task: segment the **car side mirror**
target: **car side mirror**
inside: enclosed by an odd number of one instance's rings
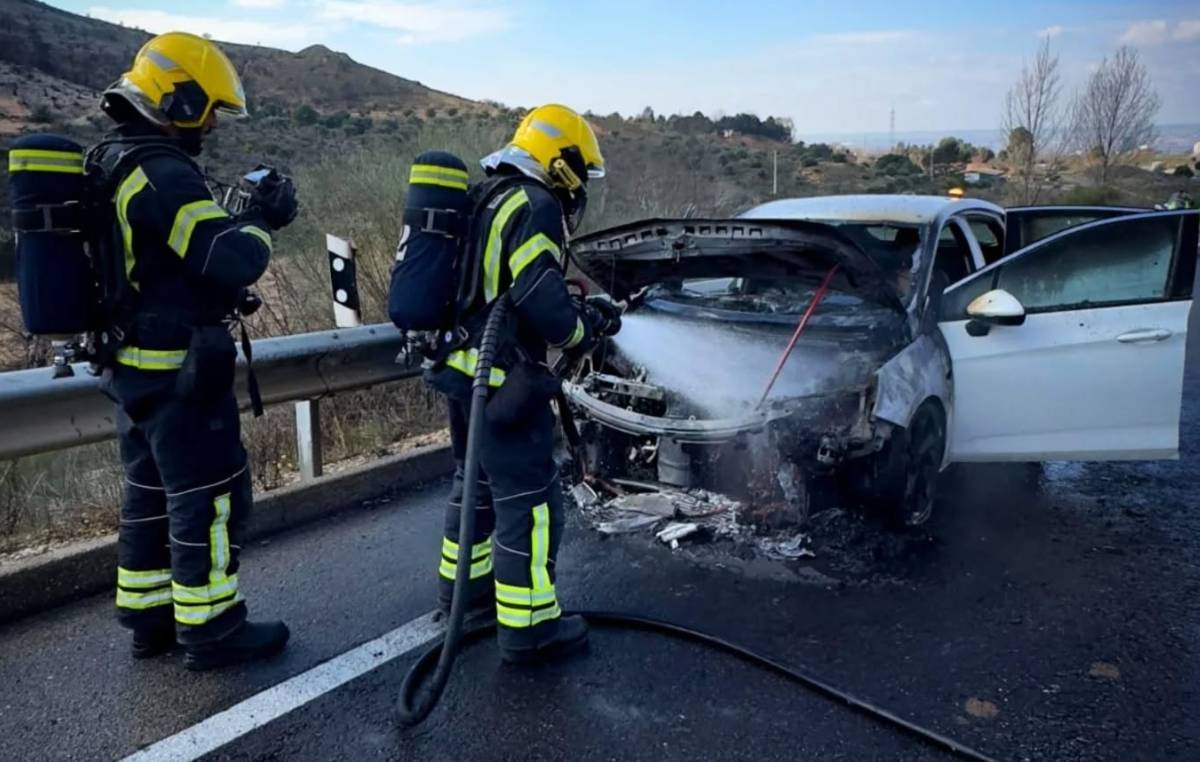
[[[1016,297],[1002,289],[996,289],[979,296],[968,305],[967,314],[970,320],[967,326],[968,333],[973,336],[983,336],[990,332],[991,326],[1019,326],[1025,322],[1026,314],[1024,307]]]

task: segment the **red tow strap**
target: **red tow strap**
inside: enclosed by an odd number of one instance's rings
[[[760,406],[764,403],[782,371],[790,355],[814,312],[825,296],[832,280],[840,267],[836,263],[827,273],[801,318],[787,346],[779,360],[770,379],[763,392],[758,404]]]

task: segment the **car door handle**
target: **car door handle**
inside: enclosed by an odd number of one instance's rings
[[[1173,335],[1169,329],[1143,329],[1131,331],[1118,336],[1117,341],[1128,344],[1139,343],[1146,343],[1159,342],[1167,339]]]

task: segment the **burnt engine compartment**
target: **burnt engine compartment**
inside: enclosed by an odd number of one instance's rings
[[[583,446],[584,467],[593,485],[612,493],[666,486],[683,489],[698,488],[727,495],[766,513],[784,511],[803,521],[810,509],[811,496],[819,483],[827,483],[845,461],[874,453],[881,447],[884,435],[869,421],[873,395],[869,385],[803,397],[770,400],[759,410],[754,406],[719,411],[728,420],[742,418],[746,425],[724,437],[656,430],[647,420],[689,421],[703,427],[714,415],[671,388],[654,382],[646,370],[607,345],[579,369],[572,381],[591,398],[641,417],[638,425],[622,430],[596,420],[586,409],[576,409]]]

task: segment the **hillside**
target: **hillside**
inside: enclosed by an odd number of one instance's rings
[[[353,110],[365,113],[401,113],[406,109],[447,108],[483,108],[468,100],[434,90],[415,82],[357,63],[348,56],[316,44],[297,53],[262,47],[225,44],[221,45],[241,71],[249,100],[261,107],[310,105],[321,111]],[[123,71],[150,34],[63,11],[32,0],[0,0],[0,61],[40,71],[66,83],[96,91],[112,83]],[[34,93],[26,105],[31,108],[42,104]]]

